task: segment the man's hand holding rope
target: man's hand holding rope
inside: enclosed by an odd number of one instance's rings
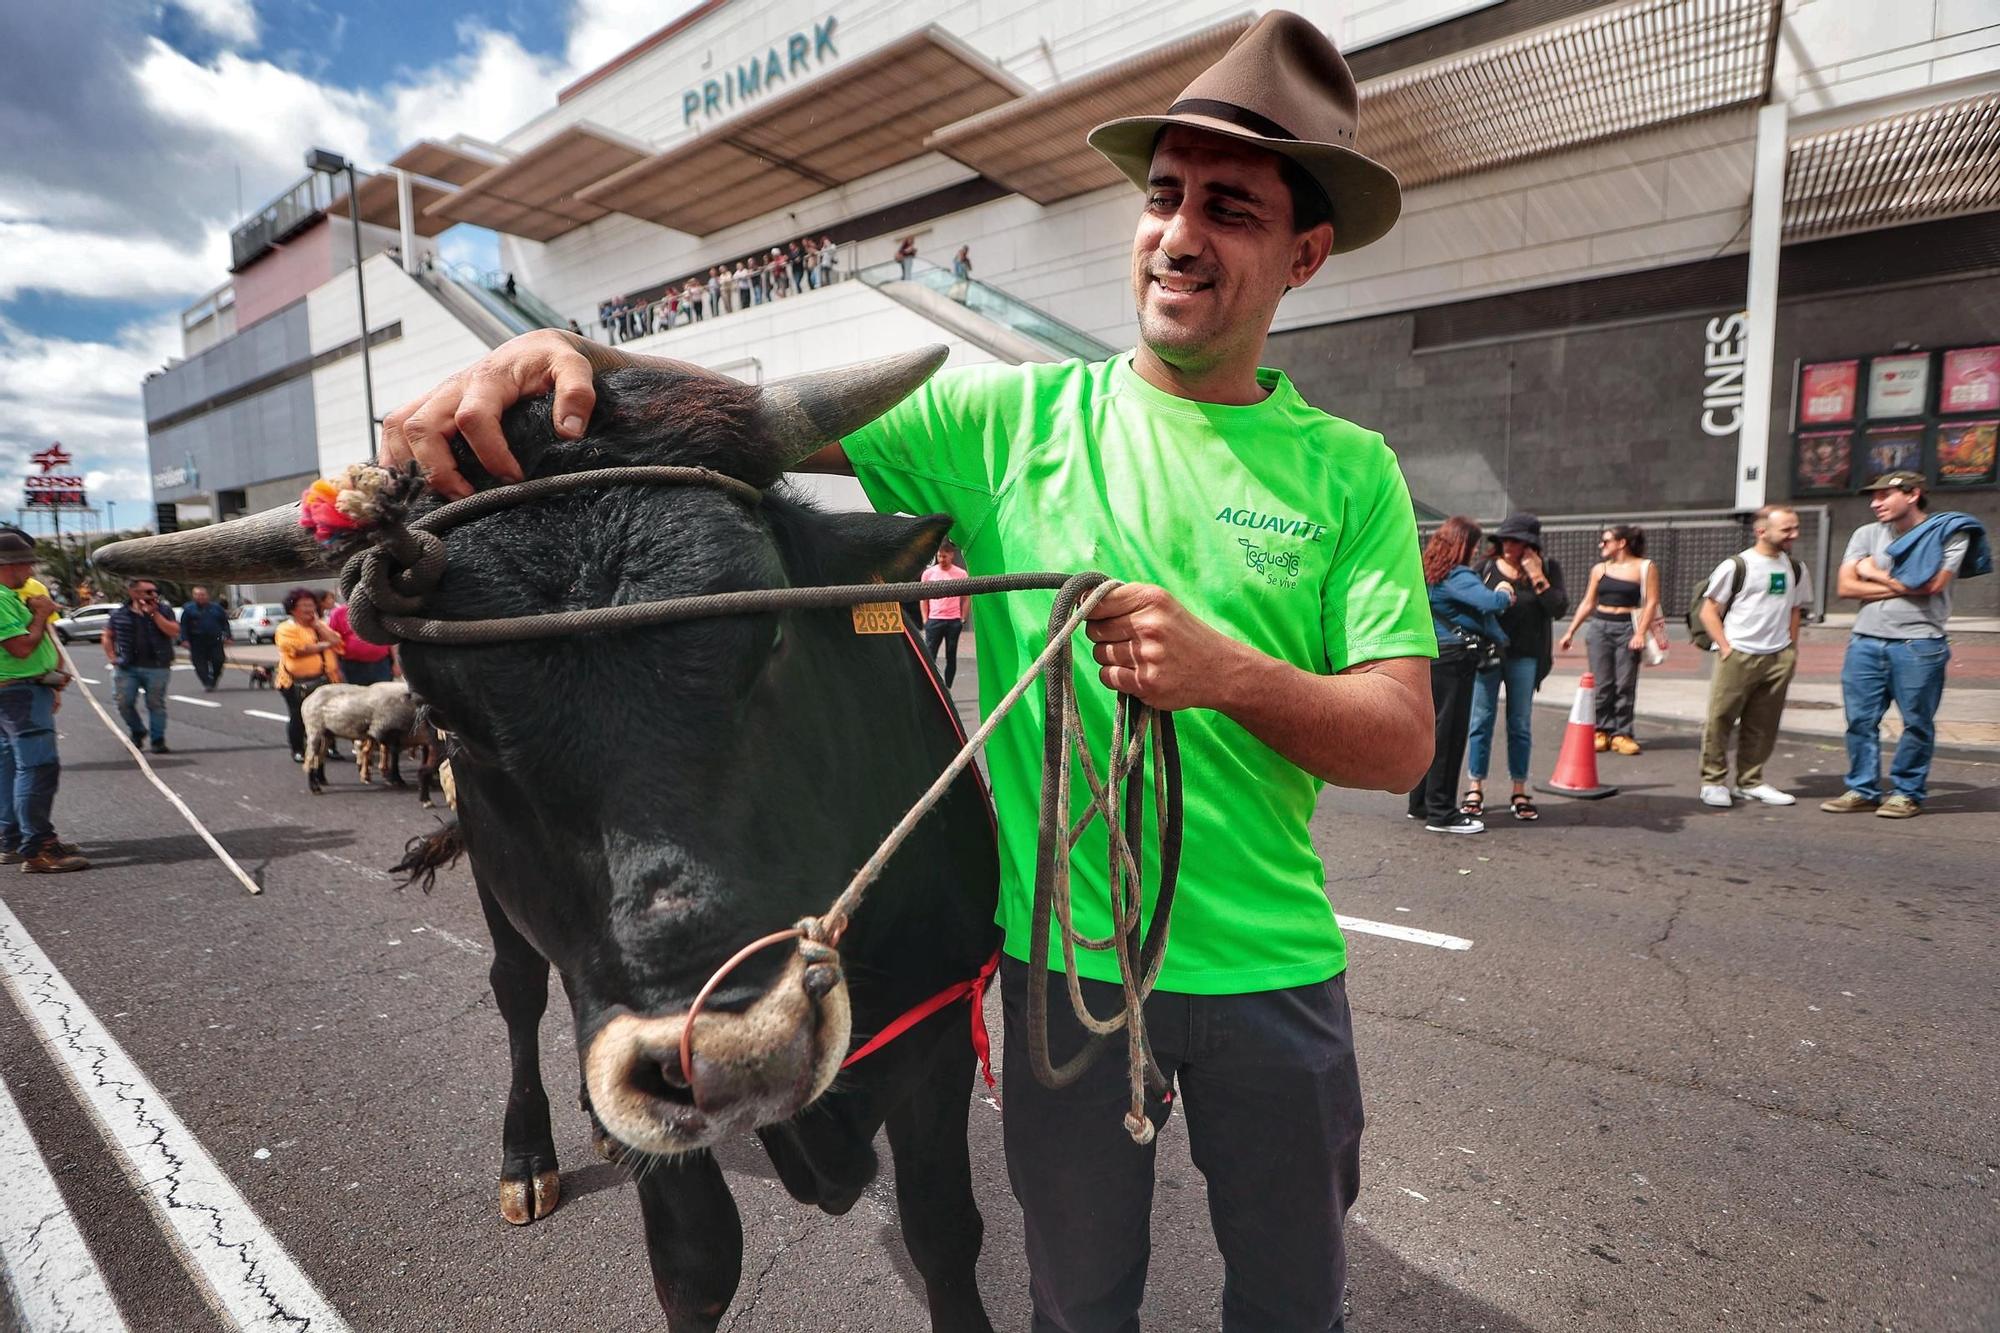
[[[1240,666],[1241,654],[1255,652],[1209,626],[1161,586],[1126,582],[1111,592],[1092,610],[1084,627],[1103,683],[1109,689],[1138,698],[1144,704],[1165,711],[1220,707],[1218,684],[1232,667]]]

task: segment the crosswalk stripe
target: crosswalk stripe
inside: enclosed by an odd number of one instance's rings
[[[242,711],[247,715],[264,719],[285,722],[290,721],[287,716],[266,711],[246,708]]]
[[[221,708],[221,704],[216,702],[195,697],[176,694],[171,694],[167,697],[173,700],[197,706],[212,708]]]
[[[1379,936],[1456,951],[1470,950],[1475,942],[1469,939],[1388,923],[1336,914],[1336,920],[1341,930]]]
[[[177,1252],[237,1329],[293,1333],[347,1333],[348,1326],[257,1216],[226,1175],[5,905],[0,901],[0,977],[48,1053],[54,1058],[157,1220],[175,1235]]]
[[[127,1328],[92,1253],[73,1220],[4,1078],[0,1078],[0,1268],[5,1268],[5,1283],[28,1333],[53,1333],[57,1330],[98,1330],[121,1333]]]

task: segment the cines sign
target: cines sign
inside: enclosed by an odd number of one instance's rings
[[[1737,433],[1741,425],[1744,396],[1748,315],[1745,311],[1709,320],[1704,328],[1706,343],[1703,356],[1704,385],[1700,423],[1705,434],[1716,437],[1726,437]]]
[[[712,118],[751,101],[779,84],[839,55],[832,39],[838,18],[830,16],[812,27],[810,39],[804,30],[791,34],[781,46],[773,43],[764,54],[754,56],[720,78],[706,80],[697,88],[689,88],[683,95],[684,125],[693,125],[697,117]]]

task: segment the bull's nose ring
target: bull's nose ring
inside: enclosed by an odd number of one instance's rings
[[[745,960],[761,950],[779,942],[804,936],[800,927],[792,927],[760,938],[741,948],[724,963],[703,986],[690,1007],[682,1024],[679,1042],[679,1060],[682,1077],[691,1092],[694,1086],[692,1040],[696,1020],[707,1000],[724,979]]]

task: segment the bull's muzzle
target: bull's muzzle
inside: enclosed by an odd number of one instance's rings
[[[837,1075],[851,1038],[851,1012],[837,954],[819,945],[794,953],[774,983],[748,1008],[732,1014],[704,1008],[695,1019],[685,1077],[679,1052],[686,1012],[664,1015],[615,1014],[589,1043],[584,1068],[592,1106],[605,1130],[630,1149],[665,1156],[710,1147],[732,1134],[790,1118],[823,1093]]]

